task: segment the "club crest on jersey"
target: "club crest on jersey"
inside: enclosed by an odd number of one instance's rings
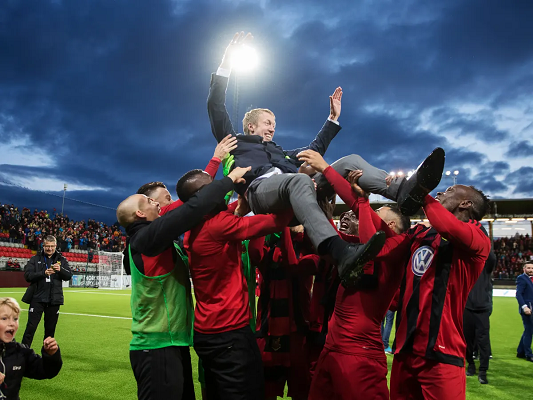
[[[423,246],[416,250],[412,257],[412,261],[411,261],[413,273],[417,276],[422,277],[431,264],[434,256],[434,251],[432,247],[428,246]]]

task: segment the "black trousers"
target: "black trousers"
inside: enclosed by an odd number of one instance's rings
[[[474,311],[465,309],[464,316],[464,334],[467,346],[466,357],[468,364],[474,364],[473,356],[474,346],[477,345],[479,352],[479,359],[480,361],[479,372],[486,372],[489,368],[490,346],[490,322],[489,320],[490,310],[482,311]]]
[[[22,343],[28,346],[31,346],[34,336],[34,335],[41,320],[41,318],[44,311],[44,340],[48,337],[54,337],[59,314],[60,305],[50,305],[50,303],[45,303],[32,301],[30,304],[28,314],[28,319],[25,331],[23,336]]]
[[[189,346],[170,346],[170,347],[148,350],[134,350],[130,351],[130,361],[137,384],[138,400],[195,400],[195,395]]]
[[[262,360],[255,336],[248,325],[237,330],[216,334],[205,334],[194,332],[194,344],[195,350],[202,361],[205,375],[206,396],[208,400],[256,400],[264,398],[264,380]]]

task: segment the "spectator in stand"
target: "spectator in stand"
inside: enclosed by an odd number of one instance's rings
[[[6,263],[6,268],[8,269],[12,269],[14,264],[12,257],[11,259],[10,257]]]

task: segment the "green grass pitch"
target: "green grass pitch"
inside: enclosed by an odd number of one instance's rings
[[[64,363],[63,368],[58,377],[47,381],[24,380],[21,392],[21,399],[44,400],[67,400],[80,399],[89,400],[112,399],[116,400],[136,398],[136,384],[130,367],[128,346],[131,337],[130,326],[129,291],[110,291],[94,289],[83,289],[67,288],[65,292],[65,306],[62,307],[56,333],[56,338],[61,348]],[[518,399],[533,398],[533,364],[516,358],[516,346],[522,331],[522,325],[515,298],[494,298],[494,311],[491,318],[491,339],[494,358],[490,361],[489,385],[480,385],[475,377],[467,377],[467,399]],[[0,288],[0,297],[9,296],[16,298],[20,302],[24,289]],[[43,333],[43,323],[41,322],[33,343],[34,349],[40,353]],[[20,318],[20,327],[16,337],[20,342],[26,325],[27,313],[23,311]],[[191,351],[195,378],[197,369],[197,358],[195,352]],[[201,398],[199,384],[195,382],[197,398]],[[27,304],[21,303],[22,309],[27,309]],[[392,357],[388,356],[390,370]]]

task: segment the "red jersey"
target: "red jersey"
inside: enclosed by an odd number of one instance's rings
[[[375,263],[372,271],[377,280],[377,288],[371,289],[345,288],[339,285],[334,312],[329,324],[328,334],[325,346],[329,350],[346,354],[385,359],[383,344],[380,330],[382,321],[401,282],[405,269],[405,263],[398,259],[386,259],[382,256],[382,261]],[[361,241],[366,243],[378,228],[383,230],[385,225],[381,219],[373,221],[373,212],[368,201],[360,198],[358,202],[359,220],[359,232]],[[397,236],[389,229],[385,229],[388,237]]]
[[[490,239],[478,220],[471,220],[467,222],[460,221],[431,196],[426,196],[424,210],[432,226],[417,225],[404,236],[411,242],[411,255],[408,263],[405,277],[402,283],[396,323],[395,354],[410,353],[443,363],[464,367],[466,346],[463,334],[463,315],[468,295],[482,271],[489,254],[491,246]],[[390,248],[387,242],[381,253],[387,253]]]
[[[205,334],[212,334],[225,332],[241,328],[248,325],[251,314],[248,301],[248,286],[243,271],[241,257],[243,240],[259,237],[282,230],[289,223],[292,213],[286,213],[278,215],[257,215],[250,217],[237,217],[230,211],[223,211],[213,216],[207,217],[205,221],[190,231],[190,235],[185,238],[184,245],[188,254],[196,301],[194,328],[199,332]]]

